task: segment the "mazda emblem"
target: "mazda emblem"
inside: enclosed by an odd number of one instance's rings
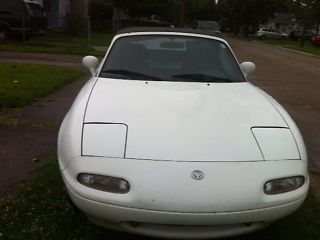
[[[195,170],[191,173],[191,177],[196,180],[202,180],[204,177],[205,176],[203,172],[199,170]]]

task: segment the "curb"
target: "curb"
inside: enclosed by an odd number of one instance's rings
[[[287,51],[301,54],[312,57],[316,58],[320,58],[320,56],[318,55],[308,53],[301,51],[296,50],[284,47],[279,47],[279,48]]]

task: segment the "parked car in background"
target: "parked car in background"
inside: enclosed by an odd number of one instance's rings
[[[302,28],[297,28],[299,29],[296,29],[290,32],[290,38],[294,40],[298,40],[302,39],[302,37],[306,40],[311,40],[316,34],[314,30],[310,29],[308,29],[304,31],[303,30]]]
[[[320,46],[320,36],[318,36],[320,35],[316,36],[311,39],[312,43],[316,45],[316,46]]]
[[[105,57],[100,64],[97,58],[89,56],[83,58],[83,64],[91,71],[91,77],[82,89],[64,119],[59,132],[58,143],[58,158],[60,171],[70,197],[77,207],[85,213],[91,221],[104,227],[155,237],[186,239],[224,237],[256,231],[293,212],[302,204],[308,192],[309,180],[306,149],[301,135],[293,120],[280,104],[266,93],[246,80],[255,69],[254,63],[246,62],[239,64],[227,42],[204,31],[189,29],[161,28],[132,28],[120,31],[114,38]]]
[[[42,7],[40,4],[31,1],[23,0],[1,0],[0,9],[0,39],[4,40],[12,38],[27,39],[32,35],[43,34],[45,33],[47,25],[47,19]]]
[[[203,31],[207,32],[209,34],[214,35],[220,37],[222,36],[222,34],[220,30],[219,24],[217,22],[213,21],[199,21],[197,22],[197,26],[196,28]]]
[[[25,3],[29,6],[30,10],[30,22],[31,34],[34,35],[44,35],[46,34],[47,22],[47,18],[43,8],[40,4],[36,3],[37,2],[29,1],[25,0]]]
[[[286,39],[288,38],[288,34],[284,33],[271,29],[264,28],[260,28],[257,32],[256,37],[259,39]]]

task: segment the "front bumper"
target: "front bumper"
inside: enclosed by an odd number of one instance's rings
[[[252,232],[266,227],[270,222],[283,217],[293,212],[303,203],[303,199],[290,203],[274,207],[253,210],[233,212],[207,213],[190,213],[172,212],[156,211],[124,207],[110,204],[107,204],[83,198],[71,190],[67,184],[68,193],[73,201],[88,217],[92,222],[103,227],[137,234],[155,237],[183,239],[200,239],[228,237]]]
[[[130,232],[160,237],[187,238],[185,226],[195,231],[190,231],[190,238],[224,237],[253,231],[263,227],[267,224],[291,213],[297,209],[302,203],[307,194],[309,183],[306,162],[301,160],[242,162],[171,162],[130,159],[116,159],[100,157],[79,157],[70,161],[66,168],[61,171],[70,196],[77,206],[94,222],[100,225]],[[77,175],[84,172],[112,176],[126,179],[131,185],[130,192],[126,194],[116,194],[95,190],[84,186],[77,182]],[[298,175],[304,175],[307,182],[300,188],[291,192],[275,195],[266,195],[263,191],[263,186],[268,180]],[[190,173],[197,168],[205,172],[205,178],[199,181],[191,178]]]

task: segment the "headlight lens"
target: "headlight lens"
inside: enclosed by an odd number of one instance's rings
[[[271,195],[283,193],[295,190],[296,189],[297,189],[303,185],[305,181],[305,178],[302,176],[297,176],[293,177],[285,178],[271,180],[265,183],[264,188],[264,192],[269,195]]]
[[[130,189],[130,185],[129,182],[123,179],[114,177],[100,175],[85,173],[82,173],[78,174],[77,179],[80,183],[90,188],[91,188],[107,192],[122,194],[128,193]]]

